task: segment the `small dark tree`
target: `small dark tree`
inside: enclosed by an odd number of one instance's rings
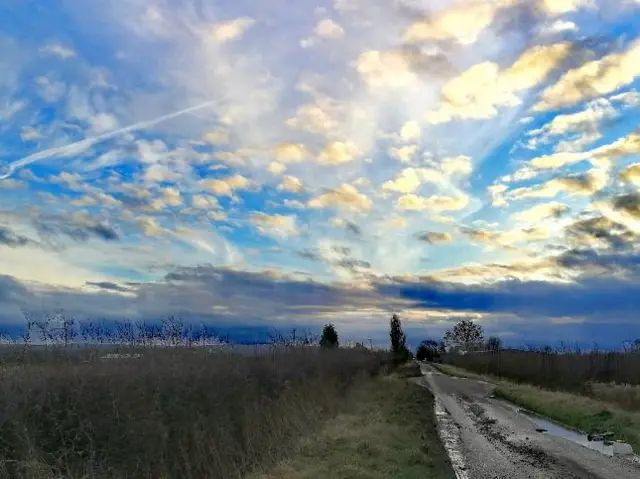
[[[416,358],[421,361],[430,361],[430,362],[438,360],[440,357],[440,347],[439,343],[433,340],[426,340],[422,341],[417,350],[416,354]]]
[[[321,336],[320,343],[321,348],[337,348],[339,345],[339,341],[337,332],[335,328],[332,324],[328,324],[324,326]]]
[[[481,345],[483,338],[483,331],[481,326],[476,324],[471,320],[462,320],[455,325],[452,330],[446,331],[444,338],[447,345],[454,350],[469,351],[477,349]]]
[[[487,343],[487,348],[489,351],[496,352],[501,350],[502,348],[502,341],[499,337],[495,336],[493,336],[488,338]]]
[[[393,314],[390,323],[390,330],[391,350],[395,361],[399,363],[407,361],[411,358],[411,354],[406,345],[406,338],[402,328],[400,319],[397,314]]]

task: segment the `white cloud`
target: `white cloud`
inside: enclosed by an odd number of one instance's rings
[[[327,18],[319,21],[314,30],[315,33],[318,37],[330,39],[334,39],[341,38],[344,34],[344,28],[332,20]]]
[[[407,145],[399,148],[393,147],[389,149],[389,155],[393,158],[404,163],[409,163],[418,151],[418,147],[415,145]]]
[[[540,4],[547,13],[551,15],[560,15],[576,11],[581,8],[594,6],[593,0],[539,0]]]
[[[374,89],[384,88],[395,89],[401,89],[406,88],[418,81],[416,74],[412,70],[406,58],[398,52],[391,51],[385,52],[374,50],[370,50],[361,54],[356,63],[356,68],[369,88]]]
[[[203,136],[203,140],[206,142],[216,146],[229,144],[230,140],[230,135],[228,131],[219,129],[212,131],[208,132]]]
[[[456,197],[446,196],[437,196],[423,197],[412,194],[408,194],[400,197],[396,204],[396,208],[401,210],[420,211],[428,210],[437,211],[455,211],[462,210],[468,206],[469,202],[469,197],[461,195]]]
[[[536,205],[530,208],[511,215],[514,220],[529,223],[537,223],[548,218],[554,218],[563,214],[570,209],[567,205],[557,202],[552,202]]]
[[[47,54],[53,55],[58,57],[64,60],[75,57],[76,53],[72,48],[65,46],[59,43],[53,43],[45,46],[40,50]]]
[[[464,176],[469,175],[472,171],[472,161],[470,157],[465,155],[460,155],[456,157],[446,158],[442,161],[440,166],[444,173],[449,176],[454,176],[459,175]]]
[[[33,141],[37,140],[42,139],[42,136],[38,130],[32,127],[22,127],[21,134],[21,139],[24,141]]]
[[[271,215],[260,212],[256,212],[251,215],[250,222],[254,224],[259,233],[267,236],[271,236],[277,238],[286,238],[292,236],[297,236],[299,232],[296,225],[296,217],[292,215]]]
[[[409,141],[419,139],[421,135],[421,128],[419,124],[415,121],[410,121],[405,123],[402,128],[400,134],[403,140]]]
[[[47,102],[52,103],[61,99],[67,91],[66,84],[60,81],[51,80],[51,79],[45,76],[41,76],[35,79],[38,94]]]
[[[217,24],[214,26],[213,33],[215,39],[221,43],[224,43],[236,40],[242,37],[245,32],[255,24],[255,19],[248,17],[240,17],[233,20]]]

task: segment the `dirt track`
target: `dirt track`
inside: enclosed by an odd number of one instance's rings
[[[419,380],[433,392],[436,398],[440,427],[459,479],[577,478],[612,479],[640,479],[640,464],[629,458],[609,457],[568,440],[536,431],[536,424],[508,404],[490,397],[493,388],[491,384],[480,381],[447,376],[426,365],[421,365],[423,376]]]

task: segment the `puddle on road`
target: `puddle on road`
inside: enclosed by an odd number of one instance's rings
[[[589,441],[586,435],[567,429],[552,422],[541,418],[524,410],[520,410],[521,413],[525,415],[537,425],[539,429],[544,429],[546,434],[550,434],[556,436],[561,437],[586,447],[597,451],[608,456],[613,456],[613,445],[605,445],[603,441]]]

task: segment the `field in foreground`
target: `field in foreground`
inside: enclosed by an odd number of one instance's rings
[[[495,395],[536,413],[540,414],[569,427],[587,433],[600,434],[608,432],[614,433],[614,438],[630,443],[635,451],[640,451],[640,412],[621,408],[615,400],[606,401],[608,396],[604,394],[598,398],[591,397],[575,393],[546,389],[536,386],[525,384],[519,384],[495,377],[489,377],[449,365],[433,364],[437,369],[446,374],[474,379],[488,379],[495,384]]]
[[[317,434],[304,438],[298,445],[292,455],[267,472],[255,475],[251,479],[310,479],[315,478],[356,479],[397,478],[401,479],[446,478],[455,478],[445,451],[438,438],[433,409],[433,398],[427,390],[395,374],[360,384],[352,390],[345,400],[345,409],[337,416],[326,423]]]
[[[315,347],[275,347],[250,354],[200,348],[154,348],[134,350],[135,355],[100,358],[104,353],[78,354],[62,349],[27,354],[23,360],[13,354],[10,361],[0,360],[0,477],[43,479],[191,478],[195,479],[242,478],[257,471],[268,471],[290,458],[289,465],[306,464],[301,477],[424,477],[424,471],[432,471],[431,477],[447,477],[446,455],[440,445],[433,425],[432,400],[427,391],[407,382],[406,378],[416,373],[415,367],[400,368],[390,375],[391,365],[387,354],[358,349],[323,350]],[[376,475],[379,465],[386,475]]]
[[[357,383],[371,381],[388,366],[386,355],[354,350],[323,351],[316,348],[276,348],[254,355],[241,355],[220,351],[212,353],[202,348],[149,348],[138,358],[104,359],[57,352],[39,357],[38,361],[0,366],[0,477],[25,478],[184,478],[211,479],[241,477],[257,467],[281,460],[299,439],[339,412],[349,390]]]

